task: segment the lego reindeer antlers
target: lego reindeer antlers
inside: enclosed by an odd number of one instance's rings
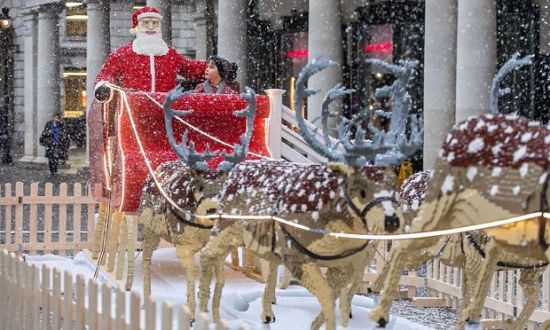
[[[516,53],[501,67],[495,76],[492,81],[490,93],[490,108],[492,114],[499,114],[498,105],[498,98],[506,94],[511,90],[505,89],[502,90],[498,88],[500,83],[508,73],[523,66],[532,64],[533,55],[528,55],[522,58],[518,59],[520,53]]]
[[[243,160],[248,152],[248,147],[252,136],[254,120],[256,116],[256,94],[249,86],[245,87],[246,93],[242,93],[241,95],[248,103],[248,107],[241,111],[235,111],[234,114],[239,117],[246,117],[246,132],[240,137],[241,144],[234,147],[234,152],[231,154],[222,153],[224,160],[218,167],[218,171],[228,172],[230,170],[237,164]]]
[[[169,92],[164,103],[163,108],[165,115],[165,122],[168,139],[170,144],[180,159],[193,169],[201,171],[208,170],[208,164],[205,162],[217,156],[221,153],[218,151],[211,152],[207,143],[204,153],[196,153],[194,141],[187,142],[187,131],[182,135],[181,143],[177,143],[174,137],[172,125],[172,120],[174,116],[188,116],[193,110],[185,111],[178,111],[171,109],[171,105],[179,98],[186,94],[180,86]],[[250,88],[246,86],[246,93],[240,94],[248,103],[248,107],[243,110],[233,112],[237,117],[246,117],[246,131],[240,136],[241,144],[234,146],[234,151],[230,154],[222,152],[224,161],[218,165],[217,170],[223,172],[227,172],[234,166],[245,158],[253,131],[253,125],[256,114],[256,93]]]
[[[163,105],[163,109],[165,114],[165,122],[168,140],[172,148],[176,153],[180,159],[190,167],[200,171],[204,171],[208,169],[206,161],[218,155],[220,151],[211,152],[208,144],[204,153],[197,153],[195,149],[194,141],[190,141],[188,147],[187,138],[187,131],[182,135],[181,144],[177,143],[174,137],[172,125],[172,118],[178,115],[182,117],[186,116],[192,113],[192,110],[184,111],[176,111],[170,108],[172,104],[181,97],[186,94],[180,86],[170,91],[167,96]]]
[[[388,133],[369,125],[369,129],[373,132],[371,141],[366,139],[367,133],[362,124],[365,118],[364,110],[353,116],[351,120],[342,119],[337,130],[337,136],[345,151],[337,151],[337,145],[332,145],[328,137],[328,117],[333,116],[328,109],[328,105],[337,98],[353,92],[338,85],[329,91],[322,105],[322,122],[324,145],[315,138],[313,132],[305,124],[301,111],[296,111],[296,118],[300,129],[300,133],[312,148],[332,161],[345,163],[353,167],[361,167],[369,162],[378,165],[390,165],[399,164],[402,160],[416,152],[422,146],[423,125],[421,117],[409,116],[410,98],[406,89],[409,81],[412,77],[418,61],[404,61],[402,66],[390,64],[379,60],[371,59],[366,61],[392,73],[397,78],[392,85],[379,88],[375,94],[380,97],[390,97],[392,102],[391,123]],[[301,109],[303,99],[319,92],[305,88],[305,84],[311,76],[329,67],[337,64],[329,59],[315,59],[303,69],[299,76],[296,84],[295,109]],[[350,132],[352,126],[355,130],[355,136],[353,142]],[[411,132],[407,135],[407,123]]]

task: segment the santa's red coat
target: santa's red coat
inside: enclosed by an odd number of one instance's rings
[[[200,79],[204,77],[207,61],[190,60],[177,52],[171,45],[166,55],[159,55],[153,56],[136,54],[132,48],[132,41],[110,54],[99,73],[96,80],[96,84],[105,81],[122,87],[128,89],[134,89],[149,92],[167,92],[175,87],[178,74],[188,79]]]

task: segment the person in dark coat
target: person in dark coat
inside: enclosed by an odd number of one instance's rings
[[[40,144],[46,148],[46,156],[48,159],[49,169],[52,176],[56,176],[58,173],[58,166],[59,160],[63,158],[68,148],[67,138],[65,130],[64,123],[59,114],[55,114],[52,120],[47,122],[41,135],[39,140]]]

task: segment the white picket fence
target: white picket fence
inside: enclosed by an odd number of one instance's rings
[[[33,254],[38,252],[43,253],[49,253],[54,252],[61,255],[77,252],[88,247],[88,242],[93,242],[95,233],[94,222],[94,216],[96,212],[96,202],[87,193],[87,188],[78,183],[73,184],[70,195],[67,183],[61,183],[55,196],[53,183],[45,183],[43,193],[39,195],[39,183],[29,183],[18,182],[14,185],[8,183],[0,187],[0,239],[0,247],[9,251],[19,251]]]
[[[15,327],[0,327],[0,329],[37,329],[36,325],[46,322],[56,325],[65,320],[73,324],[111,324],[112,328],[121,329],[119,325],[129,329],[150,328],[148,322],[160,322],[162,329],[182,328],[187,322],[171,323],[172,315],[179,315],[180,320],[184,320],[182,309],[165,304],[157,316],[145,316],[146,324],[139,324],[138,312],[141,305],[155,304],[151,301],[140,302],[137,293],[128,294],[106,285],[99,285],[93,280],[86,281],[81,277],[44,267],[40,270],[25,263],[21,259],[4,253],[0,259],[0,321]],[[18,182],[0,186],[0,248],[7,251],[35,254],[52,253],[73,255],[82,250],[91,247],[94,241],[94,215],[98,207],[81,184],[70,186],[61,184],[56,195],[51,183],[46,183],[43,194],[39,195],[38,183],[25,184]],[[406,296],[417,300],[419,304],[459,308],[461,298],[461,273],[459,269],[447,267],[434,260],[428,263],[426,277],[419,277],[414,271],[401,278],[401,284],[407,287]],[[519,314],[524,302],[523,292],[519,285],[519,271],[510,270],[495,273],[486,303],[483,316],[494,324]],[[550,319],[550,272],[546,269],[541,282],[542,299],[527,325],[527,329],[537,329],[538,323]],[[376,275],[376,271],[382,268],[388,257],[383,244],[364,277],[363,293]],[[416,288],[426,288],[435,299],[428,301],[415,297]],[[128,310],[121,317],[117,311],[107,315],[101,312],[109,309],[116,311]],[[196,324],[208,323],[205,317]],[[144,313],[156,313],[152,307]],[[49,313],[50,317],[45,319],[43,313]],[[109,329],[107,325],[101,328]]]
[[[110,329],[125,330],[136,329],[189,330],[191,323],[191,314],[187,306],[173,306],[169,302],[157,303],[151,296],[144,299],[136,292],[125,292],[106,283],[100,284],[94,279],[86,279],[81,275],[73,275],[68,271],[64,271],[44,265],[40,267],[26,263],[23,258],[4,250],[0,254],[0,329]],[[207,313],[201,313],[193,325],[193,329],[202,330],[208,329],[211,322]],[[227,323],[223,321],[216,325],[216,329],[228,329]],[[248,329],[242,326],[242,330]]]

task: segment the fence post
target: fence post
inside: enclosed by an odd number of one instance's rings
[[[282,89],[268,89],[264,91],[266,92],[270,99],[270,109],[269,128],[268,145],[273,159],[281,159],[281,135],[282,113],[282,96],[286,91]]]

